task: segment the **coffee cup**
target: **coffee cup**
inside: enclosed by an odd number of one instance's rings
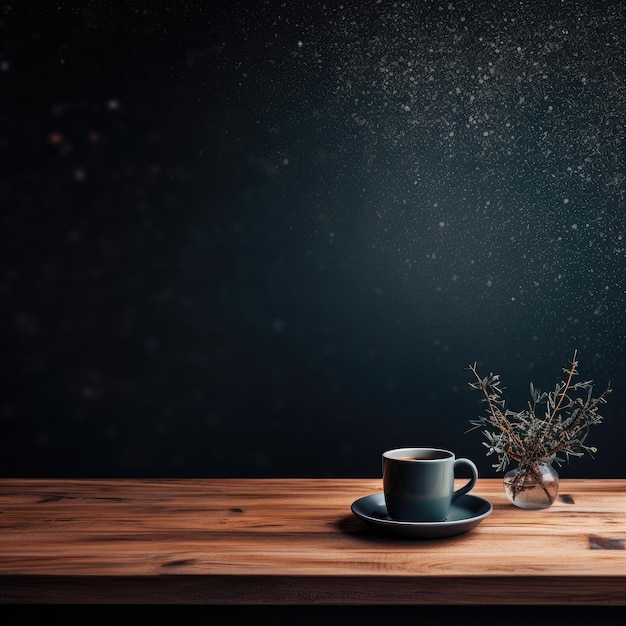
[[[382,456],[383,482],[384,496],[388,514],[391,519],[398,521],[421,522],[443,522],[448,516],[452,503],[474,487],[478,478],[477,466],[468,458],[457,458],[453,452],[438,448],[427,448],[409,447],[386,450]],[[463,466],[470,470],[471,476],[463,486],[454,491],[455,470]]]

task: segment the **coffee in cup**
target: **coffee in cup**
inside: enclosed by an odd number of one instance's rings
[[[424,522],[435,522],[444,521],[448,516],[452,503],[474,487],[478,478],[477,466],[468,458],[456,458],[454,452],[437,448],[397,448],[383,452],[382,459],[384,496],[388,514],[391,519],[399,521]],[[454,491],[455,470],[463,465],[471,471],[471,476],[463,486]]]

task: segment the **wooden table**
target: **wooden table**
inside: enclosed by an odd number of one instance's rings
[[[466,534],[442,539],[402,539],[378,533],[350,512],[354,500],[381,490],[381,478],[369,479],[230,479],[86,480],[0,479],[0,604],[68,604],[287,605],[494,605],[510,604],[563,605],[626,605],[626,479],[588,480],[562,479],[559,498],[548,510],[522,510],[506,501],[501,479],[479,479],[473,493],[490,501],[494,511]]]

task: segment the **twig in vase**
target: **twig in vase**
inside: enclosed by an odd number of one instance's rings
[[[600,395],[593,397],[593,380],[575,381],[578,374],[577,350],[575,350],[570,365],[563,369],[564,377],[551,392],[543,392],[530,383],[530,397],[527,408],[517,412],[506,408],[500,375],[491,373],[483,378],[478,372],[476,362],[468,367],[475,379],[469,382],[469,389],[480,391],[482,395],[481,401],[486,405],[486,413],[469,422],[472,426],[466,432],[481,429],[485,440],[482,444],[487,447],[487,456],[496,455],[499,462],[492,465],[498,471],[504,471],[511,462],[516,462],[521,471],[513,485],[514,495],[524,488],[524,471],[532,473],[549,496],[539,467],[540,463],[560,465],[574,457],[581,457],[586,453],[593,457],[598,448],[585,444],[590,427],[601,423],[604,418],[599,412],[600,406],[606,403],[606,398],[612,390],[610,383]]]

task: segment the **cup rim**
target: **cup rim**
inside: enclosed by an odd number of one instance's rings
[[[453,452],[444,448],[432,447],[404,447],[390,449],[383,451],[383,459],[392,460],[400,462],[412,463],[419,462],[434,462],[443,461],[456,458]],[[405,458],[408,456],[414,456],[431,453],[435,453],[439,455],[432,458],[425,458],[415,459]]]

